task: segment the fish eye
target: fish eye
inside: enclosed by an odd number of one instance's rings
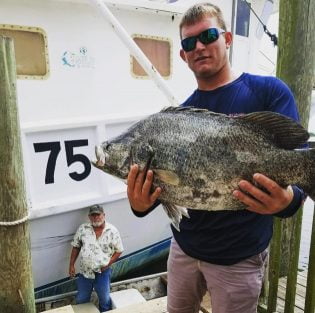
[[[110,143],[107,143],[105,149],[106,150],[110,150],[108,149],[112,146],[111,145]]]

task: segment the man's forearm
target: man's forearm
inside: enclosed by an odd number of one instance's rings
[[[73,247],[71,252],[70,261],[70,266],[73,266],[75,263],[78,256],[80,252],[80,248]]]
[[[294,185],[292,187],[294,196],[293,197],[292,201],[289,205],[288,207],[274,215],[275,216],[282,218],[285,218],[293,216],[296,212],[303,204],[305,200],[306,196],[306,195],[303,190]]]
[[[108,264],[108,266],[109,266],[115,262],[116,262],[116,261],[120,256],[122,253],[123,252],[115,252],[112,256]]]

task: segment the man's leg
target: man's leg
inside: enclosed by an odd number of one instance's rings
[[[77,280],[76,279],[77,288],[78,292],[76,296],[76,303],[78,304],[82,303],[86,303],[90,301],[91,294],[93,289],[93,281],[95,280],[86,278],[81,274],[79,274]]]
[[[167,301],[168,313],[195,313],[199,312],[200,305],[202,298],[206,291],[206,284],[199,267],[200,262],[197,260],[186,255],[180,248],[174,239],[172,239],[171,247],[167,265],[168,271]]]
[[[230,266],[225,266],[210,264],[205,262],[201,262],[201,269],[207,282],[207,286],[211,296],[212,308],[213,313],[257,313],[257,306],[263,280],[264,268],[268,253],[265,251],[257,255]]]
[[[112,269],[110,268],[107,269],[101,273],[96,273],[96,275],[94,287],[99,299],[99,308],[100,312],[104,312],[109,310],[111,309],[110,288],[110,281]]]

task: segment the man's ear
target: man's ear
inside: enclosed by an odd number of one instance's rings
[[[233,39],[232,33],[230,32],[225,32],[224,37],[225,37],[226,47],[227,49],[231,46]]]
[[[186,56],[186,55],[183,49],[180,50],[180,55],[183,61],[187,63]]]

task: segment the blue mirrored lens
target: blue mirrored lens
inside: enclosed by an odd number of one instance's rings
[[[187,52],[190,51],[194,50],[196,46],[197,38],[197,36],[192,36],[194,37],[189,37],[181,41],[182,46],[183,50]]]
[[[219,38],[219,33],[217,29],[215,28],[211,28],[207,30],[201,33],[200,33],[198,38],[203,44],[207,44],[211,43],[215,41]]]

